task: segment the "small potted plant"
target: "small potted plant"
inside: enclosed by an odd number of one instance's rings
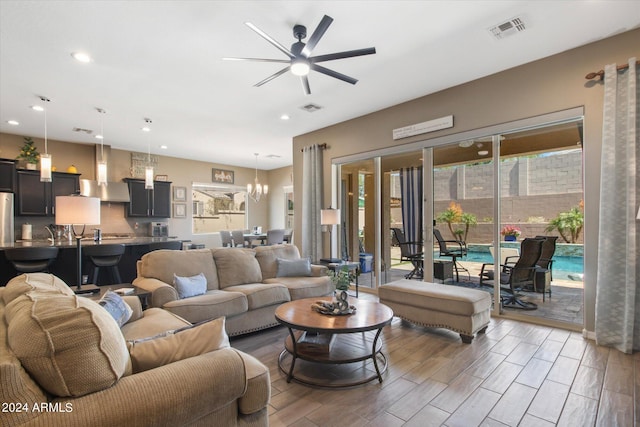
[[[39,159],[40,155],[37,150],[31,137],[24,137],[24,144],[21,149],[17,159],[21,159],[25,161],[27,169],[31,169],[35,170],[37,163]]]
[[[506,241],[516,241],[516,240],[521,234],[521,230],[515,226],[507,225],[502,228],[501,233],[504,237],[505,242]]]

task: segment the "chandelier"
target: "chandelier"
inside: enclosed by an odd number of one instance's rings
[[[258,179],[257,171],[258,157],[259,153],[254,153],[256,160],[255,177],[253,186],[251,183],[247,184],[247,194],[254,202],[258,202],[263,194],[266,196],[268,192],[268,185],[261,185]]]

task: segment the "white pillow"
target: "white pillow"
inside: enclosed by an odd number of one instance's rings
[[[178,292],[179,298],[186,298],[195,296],[205,294],[207,290],[207,282],[206,278],[203,273],[194,276],[188,277],[181,277],[174,274],[174,286]]]

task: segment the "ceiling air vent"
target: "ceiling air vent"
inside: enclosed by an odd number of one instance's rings
[[[516,34],[525,30],[525,24],[521,17],[517,17],[509,20],[503,23],[494,26],[488,29],[496,39],[502,39],[512,35]]]
[[[311,113],[315,112],[323,108],[319,106],[314,104],[308,104],[301,107],[300,107],[301,109]]]
[[[72,130],[75,132],[83,132],[89,135],[91,135],[93,132],[93,130],[81,128],[75,127]]]

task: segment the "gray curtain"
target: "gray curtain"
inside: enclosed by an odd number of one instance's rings
[[[322,208],[323,186],[323,148],[319,145],[314,145],[303,148],[303,175],[302,198],[302,223],[301,252],[303,257],[309,257],[312,262],[317,262],[322,256],[322,239],[320,221],[320,212]]]
[[[423,236],[423,226],[422,222],[423,212],[423,205],[422,201],[423,195],[423,186],[422,167],[412,167],[401,169],[399,174],[402,199],[402,211],[403,231],[407,242],[422,242]],[[417,244],[410,247],[411,253],[417,253],[422,251],[421,244]]]
[[[638,174],[640,146],[638,139],[639,116],[638,101],[638,80],[636,58],[630,58],[628,70],[617,72],[615,64],[605,66],[604,108],[599,218],[598,272],[597,276],[595,332],[597,345],[613,346],[627,354],[640,349],[640,303],[638,251],[639,240],[637,219],[639,180]]]

